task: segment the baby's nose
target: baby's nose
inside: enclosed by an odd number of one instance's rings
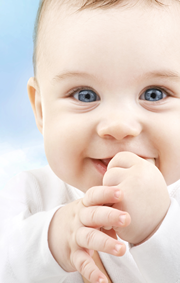
[[[127,137],[134,137],[138,136],[141,132],[142,131],[142,127],[141,123],[130,114],[131,115],[115,115],[113,114],[108,117],[104,118],[106,119],[101,120],[97,127],[97,131],[98,135],[102,138],[112,138],[117,140],[121,140]]]

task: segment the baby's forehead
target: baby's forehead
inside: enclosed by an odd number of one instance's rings
[[[34,32],[34,67],[36,70],[36,62],[38,59],[38,55],[42,52],[43,46],[43,42],[48,32],[52,30],[54,25],[57,24],[57,19],[59,24],[68,16],[72,13],[80,12],[87,9],[97,9],[106,10],[112,7],[121,6],[126,7],[134,5],[134,0],[85,0],[87,1],[79,0],[42,0],[40,3],[36,19],[35,27]],[[148,3],[152,3],[161,5],[160,0],[143,0],[139,2]]]
[[[112,7],[117,10],[120,7],[127,8],[135,6],[134,1],[135,0],[88,0],[85,2],[81,0],[66,0],[62,1],[56,0],[43,0],[40,5],[37,17],[36,26],[34,36],[34,65],[35,77],[36,75],[36,70],[38,65],[41,61],[41,59],[46,52],[45,50],[50,49],[53,44],[53,40],[50,40],[52,34],[54,34],[54,38],[61,35],[57,33],[56,27],[58,24],[58,29],[60,30],[68,28],[64,23],[68,22],[67,18],[73,18],[70,16],[78,15],[78,13],[83,13],[84,9],[90,13],[96,10],[102,11],[104,13],[110,12]],[[141,0],[135,2],[141,6],[146,6],[150,4],[161,5],[163,3],[156,0]],[[76,19],[80,20],[81,17],[76,17]],[[165,1],[166,0],[162,0],[164,4]],[[74,23],[71,21],[71,25]]]

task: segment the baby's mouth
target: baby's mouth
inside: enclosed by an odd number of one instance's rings
[[[100,173],[104,175],[106,173],[107,169],[109,163],[113,157],[109,158],[101,159],[92,159],[93,162],[96,168]],[[140,157],[151,163],[155,165],[155,158],[153,158],[138,156]]]
[[[93,162],[97,170],[103,175],[106,173],[107,169],[107,167],[109,163],[112,158],[107,158],[103,159],[92,159]]]
[[[101,159],[99,160],[107,166],[105,167],[107,167],[112,158],[107,158],[105,159]]]
[[[109,158],[103,159],[100,159],[100,160],[107,168],[109,163],[113,157]],[[151,163],[155,165],[155,158],[148,158],[140,157]]]

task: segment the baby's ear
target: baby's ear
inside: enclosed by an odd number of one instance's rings
[[[40,132],[43,133],[43,121],[42,104],[41,96],[40,94],[38,84],[35,78],[31,77],[28,82],[27,86],[29,99],[30,99],[31,105],[34,113],[37,126]]]

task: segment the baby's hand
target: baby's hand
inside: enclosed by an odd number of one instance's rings
[[[170,199],[165,181],[161,173],[156,166],[134,154],[129,152],[120,152],[109,163],[107,171],[104,176],[103,185],[110,186],[118,186],[123,193],[124,196],[122,201],[113,205],[112,207],[128,212],[131,217],[131,222],[129,226],[124,228],[113,227],[119,237],[133,244],[139,244],[143,242],[151,236],[157,230],[166,214],[170,205]]]
[[[110,186],[118,186],[121,191],[122,189],[124,197],[122,201],[113,205],[112,207],[128,212],[131,217],[131,224],[126,228],[113,227],[120,238],[133,244],[140,244],[153,235],[160,225],[167,212],[170,204],[170,199],[165,181],[161,173],[156,166],[134,154],[129,152],[120,152],[109,163],[107,172],[104,174],[103,185]]]
[[[84,198],[73,202],[59,209],[55,214],[51,222],[49,230],[49,246],[52,254],[60,266],[67,272],[79,271],[84,277],[92,283],[101,282],[108,282],[106,277],[98,268],[92,258],[94,250],[103,252],[118,256],[124,255],[126,249],[125,244],[120,242],[116,239],[116,235],[114,231],[114,236],[111,232],[111,237],[99,230],[102,227],[124,227],[130,224],[130,216],[126,213],[108,206],[102,206],[105,204],[112,204],[122,201],[123,195],[117,187],[100,186],[98,187],[94,187],[88,190],[85,195]]]

